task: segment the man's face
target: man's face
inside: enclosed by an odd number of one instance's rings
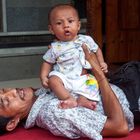
[[[30,88],[25,88],[21,89],[15,89],[1,90],[0,95],[0,115],[6,117],[15,117],[17,114],[21,119],[23,118],[28,114],[31,107],[34,101],[34,99],[33,90]]]

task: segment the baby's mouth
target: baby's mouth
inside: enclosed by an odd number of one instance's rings
[[[71,34],[69,31],[65,31],[65,35],[68,36]]]

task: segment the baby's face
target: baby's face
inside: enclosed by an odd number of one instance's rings
[[[77,34],[80,29],[80,23],[77,13],[73,8],[69,6],[64,6],[66,7],[62,6],[64,7],[59,7],[54,9],[51,14],[50,19],[50,23],[49,28],[53,35],[54,34],[58,40],[63,41],[70,41],[74,40],[77,36]]]

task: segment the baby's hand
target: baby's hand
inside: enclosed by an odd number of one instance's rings
[[[48,88],[48,79],[49,78],[45,77],[41,79],[42,86],[45,88]]]
[[[108,66],[105,62],[101,62],[100,65],[103,72],[106,73],[108,72]]]

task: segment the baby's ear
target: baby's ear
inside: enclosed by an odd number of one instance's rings
[[[20,120],[19,117],[15,117],[15,118],[10,120],[6,126],[6,130],[9,131],[11,131],[15,129],[18,124]]]
[[[52,48],[51,47],[51,45],[48,45],[48,49]]]
[[[79,21],[78,26],[78,30],[80,30],[81,26],[81,21]]]
[[[48,25],[48,28],[52,35],[54,35],[54,33],[51,25]]]

